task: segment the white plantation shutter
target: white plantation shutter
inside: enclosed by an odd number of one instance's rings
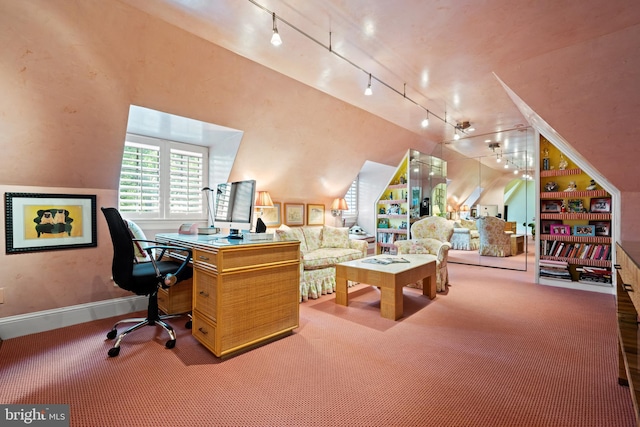
[[[127,134],[123,156],[119,192],[119,209],[128,219],[172,219],[181,220],[185,219],[202,220],[207,218],[206,203],[202,190],[207,184],[208,147],[204,147],[160,139]]]
[[[200,213],[203,209],[203,203],[202,192],[204,176],[203,175],[203,154],[173,148],[170,149],[170,190],[169,203],[171,215],[180,214]]]
[[[156,146],[141,144],[127,141],[124,150],[120,180],[119,209],[122,213],[136,213],[149,216],[154,216],[160,213],[160,149]]]
[[[347,203],[349,209],[343,212],[343,217],[353,217],[353,218],[357,217],[358,207],[358,177],[352,183],[350,187],[344,197]]]

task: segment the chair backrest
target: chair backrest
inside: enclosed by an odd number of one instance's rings
[[[431,216],[422,219],[412,224],[411,229],[412,239],[425,238],[432,238],[444,242],[450,242],[453,232],[453,223],[441,217],[435,216]]]
[[[102,207],[101,209],[108,224],[114,251],[112,263],[112,275],[116,284],[123,289],[135,292],[132,278],[135,255],[133,241],[127,225],[116,208],[106,208]]]
[[[491,216],[484,216],[479,218],[477,222],[480,235],[481,245],[482,243],[491,244],[504,244],[504,242],[508,242],[510,238],[509,234],[505,233],[505,220]]]

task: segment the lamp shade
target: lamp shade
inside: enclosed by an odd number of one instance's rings
[[[465,205],[462,206],[462,211],[466,212],[470,210],[469,206],[465,204]]]
[[[331,210],[347,210],[349,209],[346,201],[344,198],[336,198],[333,202],[331,208]]]
[[[269,208],[274,206],[272,200],[268,191],[258,191],[256,198],[255,207],[258,208]]]

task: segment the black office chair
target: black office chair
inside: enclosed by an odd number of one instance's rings
[[[137,323],[120,334],[113,348],[109,350],[108,355],[113,358],[120,353],[120,343],[126,335],[144,326],[160,325],[169,335],[171,339],[165,343],[166,348],[174,348],[176,341],[176,336],[172,327],[163,320],[176,317],[182,315],[159,315],[157,293],[160,287],[167,288],[182,280],[187,279],[192,276],[192,270],[188,265],[191,258],[191,250],[186,248],[162,245],[152,241],[145,241],[156,244],[145,248],[151,259],[150,262],[135,263],[134,241],[141,241],[132,238],[130,230],[116,208],[101,208],[106,219],[110,232],[114,250],[112,265],[112,278],[119,287],[139,295],[149,295],[147,318],[132,318],[118,321],[107,335],[107,339],[114,339],[117,335],[117,326],[122,323]],[[183,251],[187,253],[184,261],[180,262],[161,260],[167,249]],[[153,257],[154,250],[159,251],[159,256]]]

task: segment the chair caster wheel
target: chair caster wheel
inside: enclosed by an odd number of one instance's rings
[[[114,357],[118,356],[120,351],[120,347],[112,347],[108,352],[108,356],[110,357]]]
[[[107,337],[109,339],[114,339],[117,335],[117,331],[115,328],[108,332]]]
[[[175,348],[176,340],[170,340],[166,342],[165,347],[169,349]]]
[[[185,327],[187,329],[192,329],[192,321],[190,320],[186,322]]]

